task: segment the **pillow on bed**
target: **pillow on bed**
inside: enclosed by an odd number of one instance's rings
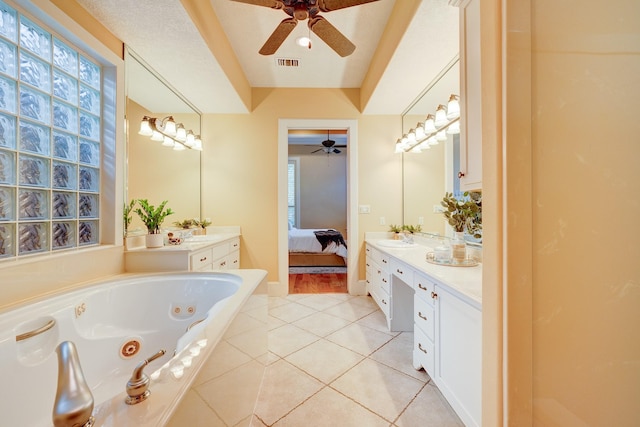
[[[290,220],[288,223],[288,230],[292,230],[294,228],[292,223]]]

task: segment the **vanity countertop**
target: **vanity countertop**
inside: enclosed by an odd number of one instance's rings
[[[482,300],[482,263],[472,267],[457,267],[437,265],[426,261],[426,256],[428,252],[432,252],[433,248],[417,241],[415,246],[403,248],[394,248],[380,245],[380,241],[389,239],[366,238],[365,241],[378,250],[391,256],[415,269],[423,272],[442,285],[444,285],[460,295],[479,308],[481,308]]]
[[[144,240],[141,246],[138,246],[127,250],[127,252],[140,252],[144,251],[153,252],[172,252],[195,251],[240,236],[240,232],[228,232],[226,233],[218,233],[203,235],[198,235],[185,239],[180,245],[172,245],[166,244],[162,247],[149,249],[144,246]]]

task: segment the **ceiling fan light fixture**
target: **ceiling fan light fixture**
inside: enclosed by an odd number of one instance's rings
[[[296,40],[296,44],[302,47],[305,47],[311,49],[311,40],[309,37],[305,36],[301,37],[298,37]]]

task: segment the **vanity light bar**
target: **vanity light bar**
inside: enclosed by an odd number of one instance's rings
[[[181,122],[176,124],[173,116],[168,116],[160,120],[154,117],[144,116],[140,124],[140,129],[138,134],[145,136],[149,136],[151,140],[161,142],[165,146],[172,147],[175,151],[185,150],[186,148],[202,151],[202,142],[200,136],[193,133],[192,130],[186,130]]]
[[[419,122],[414,129],[412,129],[395,143],[395,153],[409,152],[416,153],[429,149],[431,145],[434,145],[447,140],[447,134],[457,134],[461,131],[459,123],[460,117],[459,95],[452,94],[448,102],[447,106],[440,104],[437,109],[435,115],[428,114],[424,122]]]

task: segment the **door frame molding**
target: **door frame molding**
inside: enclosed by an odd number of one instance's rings
[[[348,138],[346,150],[347,154],[347,227],[348,235],[347,278],[348,290],[350,294],[361,294],[363,290],[358,282],[358,252],[353,249],[359,246],[352,243],[358,241],[357,188],[357,165],[358,121],[354,119],[279,119],[278,124],[278,283],[270,284],[269,295],[279,296],[288,295],[288,237],[287,214],[287,175],[288,153],[288,129],[346,129]]]

